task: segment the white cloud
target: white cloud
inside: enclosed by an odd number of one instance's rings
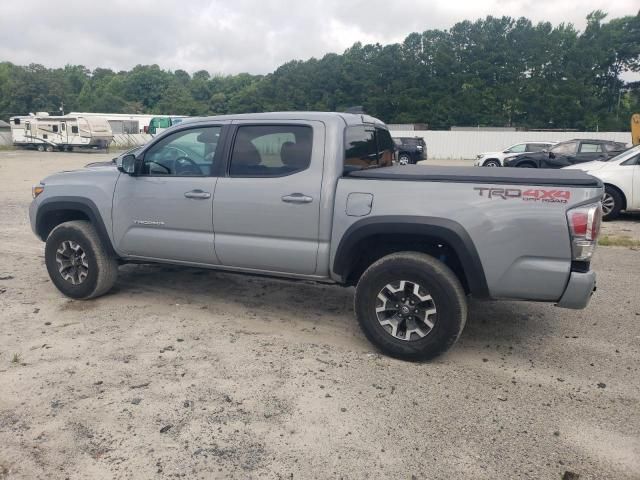
[[[410,32],[448,28],[458,21],[493,15],[525,16],[534,21],[570,22],[583,29],[587,13],[596,9],[607,11],[611,17],[637,14],[637,0],[584,0],[579,3],[568,0],[431,0],[234,0],[114,0],[107,2],[88,2],[84,0],[3,0],[0,10],[0,59],[20,64],[41,63],[47,66],[82,64],[90,68],[99,66],[126,70],[136,65],[156,63],[165,68],[193,71],[204,69],[214,73],[267,73],[286,61],[320,56],[332,52],[340,53],[357,41],[387,43],[401,41]]]

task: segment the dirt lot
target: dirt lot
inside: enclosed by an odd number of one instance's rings
[[[43,245],[30,233],[27,216],[31,185],[49,173],[109,157],[83,154],[0,152],[0,478],[277,478],[560,479],[568,470],[583,479],[640,479],[640,252],[628,248],[600,247],[595,262],[600,287],[588,309],[576,312],[534,303],[472,303],[468,325],[457,347],[435,362],[422,364],[406,363],[378,355],[361,334],[352,315],[352,291],[336,287],[287,282],[165,266],[125,266],[115,292],[96,301],[78,302],[63,298],[49,282],[43,263]],[[608,231],[640,238],[640,217],[631,217],[607,226]]]

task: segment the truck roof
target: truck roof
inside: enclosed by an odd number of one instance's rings
[[[204,117],[194,117],[184,121],[183,123],[223,120],[280,120],[284,121],[289,120],[314,120],[326,122],[337,121],[343,121],[345,125],[359,125],[365,123],[375,124],[386,128],[385,124],[377,118],[364,114],[358,114],[335,112],[289,111],[291,112],[274,112],[234,114]]]

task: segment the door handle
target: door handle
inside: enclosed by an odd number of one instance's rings
[[[301,193],[291,193],[293,194],[286,195],[282,197],[282,201],[286,203],[303,204],[310,203],[314,200],[312,197],[305,195]]]
[[[211,193],[202,191],[202,190],[197,189],[185,193],[184,195],[186,198],[193,199],[207,199],[211,198]]]

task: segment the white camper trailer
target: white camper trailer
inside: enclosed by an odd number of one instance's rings
[[[41,151],[65,150],[70,151],[73,147],[94,148],[107,148],[113,139],[113,135],[110,125],[105,119],[98,117],[66,116],[50,116],[45,113],[39,113],[35,115],[10,117],[10,123],[13,143],[17,146],[34,147]]]

